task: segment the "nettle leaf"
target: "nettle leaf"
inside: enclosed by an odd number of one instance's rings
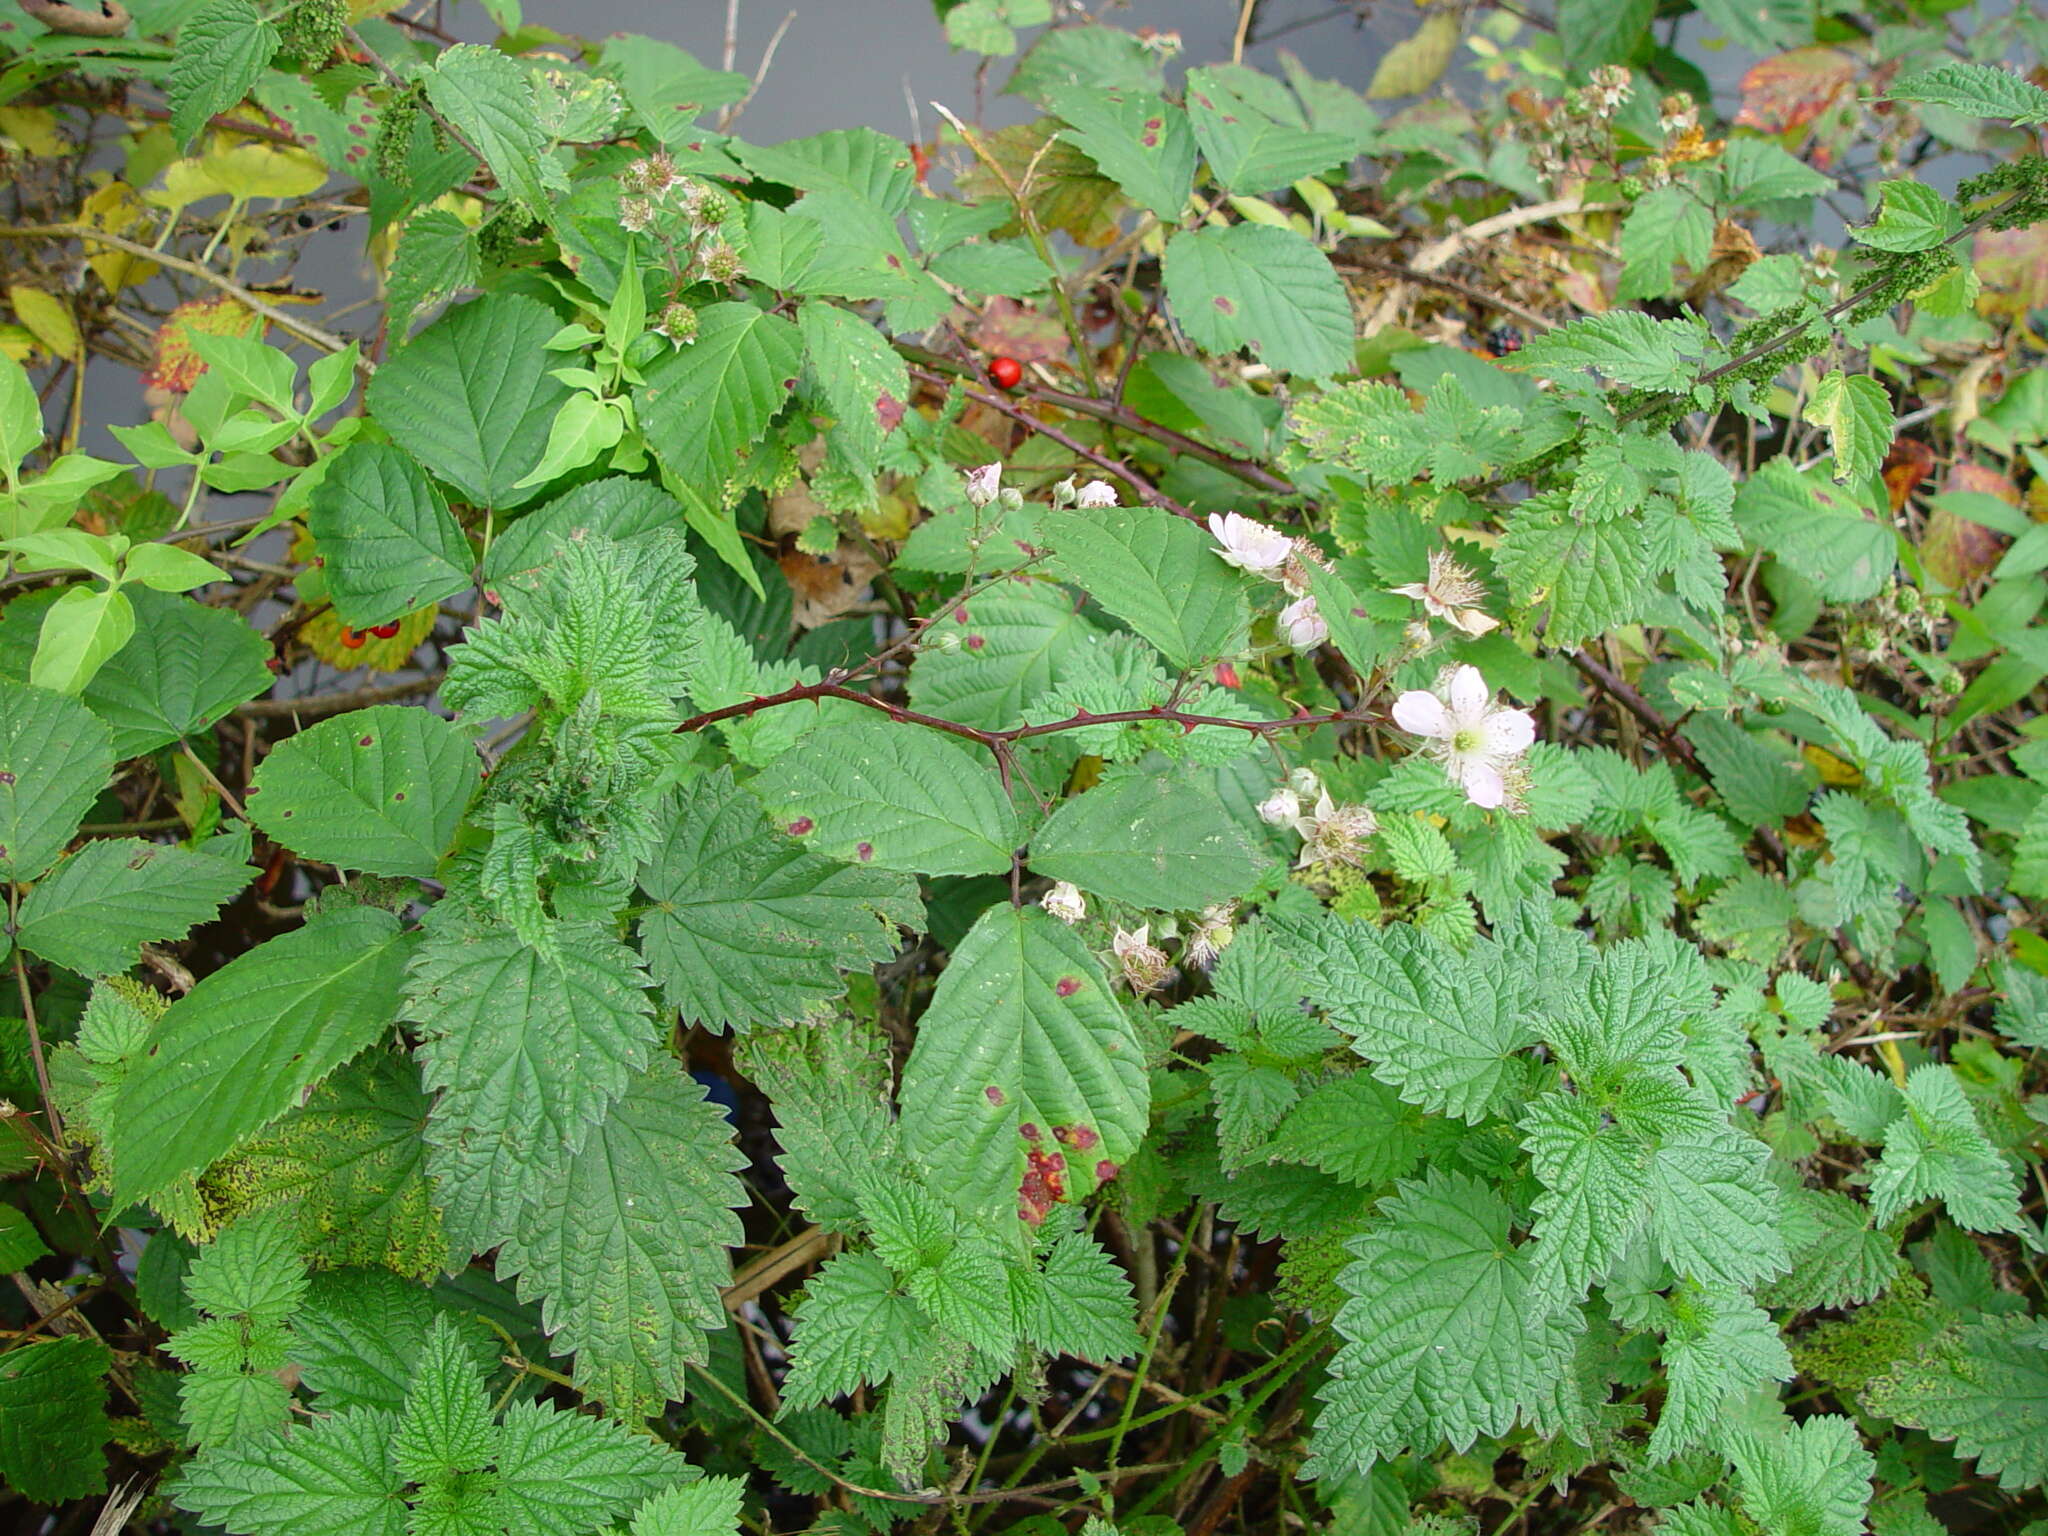
[[[327,560],[323,572],[336,612],[349,626],[360,629],[394,620],[469,588],[473,553],[440,493],[408,454],[389,444],[357,441],[341,451],[310,495],[307,524]]]
[[[1972,1230],[1988,1232],[2016,1230],[2021,1224],[2018,1177],[1987,1139],[1952,1067],[1928,1062],[1913,1069],[1898,1094],[1903,1106],[1882,1131],[1884,1150],[1871,1171],[1870,1198],[1874,1215],[1886,1223],[1924,1199],[1941,1198],[1955,1222]]]
[[[421,1129],[431,1109],[416,1065],[403,1055],[379,1049],[346,1064],[313,1091],[306,1103],[239,1146],[207,1173],[202,1185],[208,1197],[244,1211],[283,1205],[295,1213],[299,1247],[330,1265],[375,1264],[426,1281],[447,1267],[448,1249],[426,1171]]]
[[[797,1309],[795,1334],[791,1348],[791,1370],[783,1385],[784,1404],[793,1409],[807,1408],[857,1391],[862,1385],[881,1386],[897,1375],[909,1375],[932,1342],[932,1327],[888,1265],[872,1253],[848,1251],[832,1256],[807,1283]]]
[[[1514,357],[1517,365],[1543,377],[1566,379],[1584,371],[1597,371],[1616,384],[1678,395],[1690,390],[1712,342],[1702,322],[1696,319],[1658,320],[1636,310],[1616,309],[1600,315],[1589,316],[1530,339]]]
[[[1037,907],[1020,910],[1003,903],[986,911],[957,946],[921,1020],[900,1087],[905,1148],[924,1163],[934,1184],[971,1209],[1015,1208],[1028,1220],[1040,1220],[1053,1202],[1087,1192],[1135,1153],[1144,1134],[1149,1098],[1142,1047],[1132,1022],[1110,992],[1102,966],[1073,932]]]
[[[899,928],[922,929],[924,918],[916,880],[907,874],[844,864],[818,856],[771,824],[759,801],[735,785],[730,771],[722,769],[681,791],[667,839],[642,872],[639,882],[653,902],[640,922],[641,947],[670,1004],[691,1020],[739,1029],[797,1022],[819,1011],[846,990],[843,971],[871,965],[897,951]]]
[[[99,976],[129,969],[143,943],[182,938],[196,925],[210,920],[250,877],[247,867],[213,855],[129,838],[93,841],[54,868],[37,884],[21,907],[17,940],[30,951],[85,976]]]
[[[1073,883],[1085,891],[1137,906],[1169,910],[1194,910],[1242,895],[1257,876],[1261,865],[1243,831],[1202,777],[1183,773],[1125,775],[1065,801],[1032,838],[1030,862],[1037,873]]]
[[[1512,1210],[1493,1190],[1470,1176],[1430,1169],[1421,1180],[1400,1182],[1367,1232],[1349,1244],[1358,1261],[1340,1273],[1339,1284],[1349,1298],[1337,1313],[1336,1328],[1346,1341],[1333,1357],[1306,1475],[1365,1469],[1408,1450],[1429,1453],[1443,1440],[1462,1451],[1481,1437],[1504,1434],[1523,1407],[1546,1388],[1552,1373],[1551,1316],[1531,1293],[1525,1263],[1508,1237]]]
[[[1674,1295],[1664,1330],[1663,1359],[1667,1374],[1666,1397],[1647,1450],[1652,1460],[1662,1460],[1715,1438],[1723,1423],[1722,1406],[1729,1398],[1747,1393],[1768,1382],[1788,1381],[1794,1374],[1792,1360],[1772,1318],[1746,1296],[1731,1292],[1686,1290]]]
[[[741,1527],[741,1506],[748,1484],[739,1477],[710,1476],[663,1492],[647,1500],[634,1514],[630,1536],[736,1536]]]
[[[1680,1136],[1659,1147],[1650,1161],[1648,1182],[1651,1211],[1651,1233],[1664,1260],[1678,1273],[1704,1285],[1739,1290],[1788,1269],[1790,1263],[1781,1229],[1781,1196],[1767,1174],[1768,1152],[1762,1145],[1731,1130],[1719,1135]]]
[[[629,1421],[685,1396],[686,1368],[708,1358],[703,1335],[726,1325],[719,1289],[731,1279],[727,1251],[744,1240],[735,1210],[750,1198],[734,1174],[749,1161],[734,1145],[731,1121],[673,1061],[665,1056],[633,1080],[564,1168],[530,1188],[513,1233],[498,1252],[499,1277],[516,1278],[522,1299],[538,1299],[553,1348],[575,1353],[577,1386]]]
[[[1519,991],[1498,951],[1482,941],[1461,953],[1439,938],[1411,926],[1374,927],[1331,918],[1289,940],[1290,952],[1311,981],[1311,993],[1378,1078],[1424,1109],[1477,1123],[1494,1110],[1515,1080],[1514,1054],[1533,1039],[1519,1012]]]
[[[106,1415],[106,1373],[112,1361],[108,1349],[96,1340],[74,1335],[25,1343],[0,1354],[0,1475],[11,1488],[34,1502],[49,1504],[96,1495],[106,1487],[103,1447],[113,1432]]]
[[[1893,438],[1893,413],[1890,398],[1882,384],[1873,377],[1837,373],[1824,376],[1814,387],[1805,406],[1806,420],[1829,431],[1836,482],[1860,482],[1879,468]]]
[[[249,789],[250,817],[270,838],[308,859],[384,876],[432,876],[479,782],[481,766],[465,731],[424,708],[385,705],[359,710],[319,723],[285,740],[264,760]]]
[[[1082,149],[1134,204],[1146,208],[1166,223],[1179,223],[1191,193],[1198,160],[1197,145],[1186,111],[1153,92],[1068,85],[1055,88],[1047,98],[1052,110],[1070,125],[1060,137]]]
[[[389,1443],[398,1421],[390,1412],[350,1409],[294,1426],[288,1434],[256,1437],[209,1448],[187,1464],[169,1490],[179,1505],[210,1524],[253,1536],[404,1536],[407,1514],[400,1475],[390,1461]]]
[[[24,883],[39,877],[72,838],[84,815],[106,785],[115,762],[107,727],[77,700],[40,688],[0,679],[0,879]]]
[[[442,1202],[450,1244],[465,1254],[490,1248],[512,1236],[521,1202],[556,1178],[650,1058],[656,1032],[644,992],[650,983],[632,950],[595,930],[560,930],[554,957],[543,955],[507,928],[474,935],[456,932],[429,938],[407,983],[406,1012],[426,1036],[419,1049],[426,1087],[439,1095],[425,1131],[429,1164]]]
[[[166,87],[171,113],[171,130],[179,147],[188,146],[205,127],[208,119],[237,105],[259,81],[282,41],[278,28],[249,0],[213,0],[179,27]]]
[[[869,714],[816,732],[774,760],[750,785],[777,826],[825,854],[845,861],[928,875],[1006,873],[1020,838],[1015,815],[987,755],[926,729],[906,727]]]
[[[123,1205],[151,1197],[182,1176],[202,1169],[288,1109],[307,1089],[383,1035],[396,1018],[402,973],[412,945],[390,913],[358,906],[326,916],[254,948],[207,977],[165,1012],[108,1105],[102,1127],[113,1164],[115,1202]]]
[[[645,367],[646,382],[636,395],[644,434],[674,478],[691,487],[713,507],[722,503],[724,486],[737,469],[741,453],[756,443],[795,387],[804,346],[799,326],[748,303],[720,302],[699,310],[699,334],[690,345],[666,353]]]
[[[370,411],[398,443],[472,505],[503,510],[524,505],[540,493],[542,485],[517,488],[541,460],[555,416],[574,391],[551,373],[558,357],[544,348],[561,323],[545,305],[523,294],[493,294],[449,310],[397,351],[377,372],[365,395]],[[489,53],[524,76],[524,66],[492,50],[452,47],[442,58],[461,53]]]
[[[2016,1312],[1982,1319],[1946,1332],[1929,1348],[1899,1362],[1869,1384],[1864,1397],[1872,1410],[1902,1425],[1922,1429],[1939,1441],[1953,1442],[1957,1455],[1976,1461],[1980,1471],[2013,1492],[2048,1482],[2048,1323]]]
[[[1251,585],[1245,576],[1216,557],[1214,543],[1197,525],[1156,508],[1112,508],[1067,512],[1046,512],[1039,518],[1039,531],[1055,551],[1054,568],[1160,650],[1172,666],[1184,669],[1243,648],[1249,624],[1247,598]]]
[[[1347,163],[1359,146],[1347,135],[1315,131],[1276,119],[1231,89],[1221,69],[1190,70],[1187,85],[1187,111],[1194,135],[1217,180],[1227,192],[1245,194],[1265,192]]]
[[[1886,93],[1893,100],[1943,106],[1974,117],[2010,119],[2016,127],[2048,122],[2048,91],[2019,75],[1999,67],[1950,61],[1894,82]]]
[[[110,728],[116,759],[124,761],[205,730],[241,703],[267,691],[275,681],[267,665],[272,650],[261,633],[236,611],[209,607],[185,597],[131,586],[127,590],[137,623],[136,634],[113,655],[85,687],[79,698]]]
[[[1795,1424],[1785,1421],[1770,1427],[1724,1436],[1721,1443],[1734,1464],[1743,1509],[1761,1529],[1805,1536],[1858,1536],[1863,1530],[1875,1461],[1858,1436],[1854,1421],[1838,1415],[1817,1415]]]
[[[1625,1254],[1648,1214],[1642,1188],[1651,1148],[1641,1136],[1611,1119],[1596,1101],[1560,1090],[1547,1093],[1533,1103],[1521,1121],[1523,1144],[1531,1154],[1531,1171],[1543,1187],[1534,1200],[1532,1281],[1541,1294],[1562,1301],[1576,1301]]]
[[[1028,1288],[1028,1304],[1018,1309],[1023,1334],[1036,1347],[1050,1354],[1064,1354],[1099,1363],[1128,1359],[1143,1347],[1135,1325],[1132,1289],[1128,1275],[1099,1243],[1083,1232],[1071,1232],[1061,1237],[1045,1257],[1042,1273],[1012,1268],[1012,1279],[1024,1274],[1037,1282]]]
[[[1330,377],[1353,368],[1354,320],[1343,284],[1325,256],[1310,240],[1291,230],[1255,223],[1182,231],[1168,242],[1164,262],[1166,290],[1181,325],[1199,347],[1225,354],[1248,348],[1272,368],[1311,377]]]

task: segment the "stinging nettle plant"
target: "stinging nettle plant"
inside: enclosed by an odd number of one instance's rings
[[[0,372],[0,848],[11,976],[0,1050],[0,1490],[19,1529],[368,1536],[1452,1531],[1801,1536],[2048,1530],[2048,939],[2048,627],[2048,190],[2045,25],[2024,8],[1667,5],[1757,56],[1729,122],[1643,2],[1425,8],[1366,83],[1244,63],[1270,18],[1244,0],[1227,64],[1048,0],[939,0],[943,30],[1021,109],[909,143],[868,127],[758,144],[737,129],[758,80],[639,34],[584,41],[511,0],[482,0],[492,45],[454,41],[433,7],[317,0],[0,1],[0,160],[11,176]],[[292,278],[302,249],[359,237],[376,301],[331,308]],[[1952,195],[1916,172],[1949,151],[1972,161]]]

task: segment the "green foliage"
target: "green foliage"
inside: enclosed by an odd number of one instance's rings
[[[903,141],[868,127],[755,144],[754,77],[643,35],[581,40],[564,9],[487,0],[465,42],[343,0],[152,0],[121,19],[0,5],[0,154],[19,189],[0,339],[0,848],[10,965],[0,1062],[0,1478],[31,1526],[84,1530],[113,1478],[161,1490],[142,1518],[254,1536],[732,1536],[740,1530],[1571,1532],[1624,1506],[1679,1536],[1920,1536],[1951,1511],[2020,1531],[2043,1511],[2048,825],[2043,259],[2041,28],[2025,7],[1694,5],[1568,1],[1544,13],[1434,5],[1360,92],[1268,51],[1261,8],[1227,64],[1040,0],[940,0],[945,40],[1029,109]],[[321,313],[300,250],[369,266],[379,303]],[[1756,55],[1723,122],[1689,53],[1700,34]],[[111,422],[83,370],[147,359],[140,404]],[[1953,198],[1923,174],[1948,153],[1975,159]]]

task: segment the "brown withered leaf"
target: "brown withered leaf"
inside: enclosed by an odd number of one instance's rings
[[[1722,219],[1716,227],[1706,264],[1695,277],[1687,293],[1688,300],[1696,305],[1733,284],[1762,253],[1754,237],[1747,228],[1731,220]]]
[[[2005,231],[1982,231],[1975,238],[1974,267],[1983,285],[1977,307],[1985,314],[2016,318],[2048,304],[2048,225]]]
[[[1046,143],[1062,126],[1050,118],[1012,126],[981,136],[981,146],[1003,173],[999,176],[978,158],[957,177],[961,192],[972,200],[1010,197],[1012,188],[1021,189],[1032,212],[1043,229],[1064,231],[1084,247],[1099,248],[1114,242],[1119,231],[1118,215],[1125,201],[1116,183],[1101,176],[1085,152],[1061,139]]]

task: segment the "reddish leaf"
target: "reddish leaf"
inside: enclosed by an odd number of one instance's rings
[[[1881,472],[1888,494],[1893,514],[1900,512],[1912,491],[1933,472],[1934,454],[1925,443],[1909,438],[1900,438],[1895,440],[1883,463]]]
[[[1984,286],[1978,308],[1989,314],[2017,317],[2048,304],[2048,224],[2020,229],[1982,232],[1975,238],[1974,267]]]
[[[1989,571],[1997,562],[2010,540],[2005,534],[1937,507],[1929,517],[1919,542],[1922,559],[1930,575],[1950,589],[1957,590]],[[1944,490],[1988,494],[2018,507],[2021,495],[2013,481],[2001,473],[1985,466],[1965,463],[1954,467],[1944,481]]]
[[[1859,64],[1853,55],[1837,48],[1816,46],[1797,49],[1760,61],[1745,74],[1741,83],[1743,102],[1736,124],[1775,133],[1811,123],[1845,92],[1857,76]]]

